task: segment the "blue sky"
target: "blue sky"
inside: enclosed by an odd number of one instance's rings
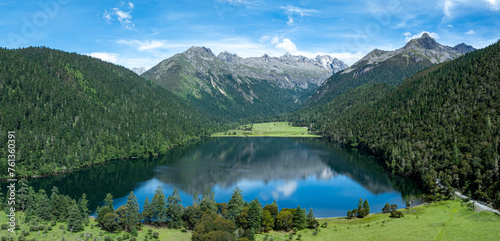
[[[266,53],[272,56],[280,56],[287,52],[312,58],[318,54],[329,54],[351,64],[375,48],[391,50],[401,47],[409,40],[427,31],[442,44],[453,45],[463,42],[481,48],[500,40],[500,0],[451,0],[415,1],[391,0],[387,1],[367,0],[358,1],[352,0],[323,1],[303,0],[292,1],[236,0],[176,1],[170,0],[160,1],[138,0],[125,1],[107,0],[24,0],[1,0],[0,8],[0,46],[10,48],[33,46],[43,46],[90,55],[127,67],[152,67],[160,61],[193,46],[206,46],[216,54],[224,50],[244,57],[261,56]]]

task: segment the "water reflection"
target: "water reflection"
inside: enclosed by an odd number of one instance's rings
[[[86,192],[93,210],[108,192],[116,196],[115,207],[124,204],[130,191],[134,191],[141,205],[147,195],[151,199],[158,185],[162,186],[167,196],[174,188],[178,188],[185,206],[191,203],[192,195],[196,193],[201,194],[207,186],[214,188],[217,202],[227,202],[236,184],[242,189],[246,200],[257,198],[263,203],[269,203],[276,199],[281,207],[312,207],[318,217],[345,215],[348,209],[354,208],[359,198],[368,198],[373,210],[379,210],[387,202],[396,203],[400,206],[404,206],[400,195],[417,192],[415,186],[406,179],[396,181],[390,179],[374,157],[357,151],[347,150],[321,140],[305,138],[214,138],[172,150],[164,156],[148,159],[140,159],[116,161],[61,176],[35,179],[29,182],[37,188],[50,190],[52,186],[58,186],[61,193],[67,194],[75,198]]]

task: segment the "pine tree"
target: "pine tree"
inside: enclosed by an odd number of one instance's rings
[[[370,207],[368,202],[366,198],[363,204],[363,207],[365,211],[364,216],[368,216],[368,215],[370,212]]]
[[[262,217],[262,206],[259,202],[257,198],[255,198],[249,205],[249,214],[248,218],[249,228],[255,230],[259,230],[261,225]]]
[[[144,202],[143,211],[141,215],[142,215],[142,219],[143,219],[145,223],[150,223],[152,219],[151,209],[151,205],[149,200],[149,196],[148,198],[147,196]]]
[[[72,232],[77,232],[83,230],[83,224],[81,216],[80,208],[79,207],[73,199],[69,212],[69,216],[67,222],[67,230],[71,231]]]
[[[90,212],[91,212],[88,207],[89,200],[88,202],[87,197],[87,196],[84,192],[79,200],[78,205],[80,211],[81,217],[83,224],[88,225],[89,221],[90,223],[89,216]]]
[[[132,230],[130,229],[138,226],[141,220],[139,211],[139,207],[138,203],[137,198],[134,194],[132,190],[128,197],[126,205],[126,213],[125,224],[128,228],[128,230]]]
[[[157,190],[156,190],[150,205],[151,209],[151,215],[153,221],[158,224],[165,223],[167,218],[166,215],[166,198],[161,186],[158,186]]]
[[[108,193],[106,196],[105,200],[104,198],[105,204],[103,205],[108,207],[113,211],[115,210],[113,206],[113,195],[112,197],[111,193]]]
[[[271,214],[268,210],[263,210],[262,219],[262,226],[266,232],[272,230],[274,227],[274,223],[275,221]]]
[[[172,194],[168,196],[167,203],[167,217],[169,221],[169,226],[172,228],[178,228],[180,227],[182,223],[182,219],[184,208],[181,203],[181,199],[177,189],[175,188]]]
[[[235,221],[243,209],[244,207],[244,203],[241,191],[237,185],[234,190],[230,200],[228,202],[228,216],[230,220]]]
[[[214,196],[214,193],[210,187],[207,187],[205,191],[202,196],[202,201],[201,199],[200,207],[202,211],[203,212],[210,211],[208,212],[216,213],[217,208]]]
[[[299,205],[294,213],[293,219],[294,227],[295,227],[300,230],[304,229],[306,225],[307,218],[306,215],[306,211],[305,209],[301,209]]]
[[[41,189],[40,189],[37,195],[36,202],[36,215],[40,218],[47,221],[52,219],[52,216],[51,211],[49,198],[47,196],[45,190]]]

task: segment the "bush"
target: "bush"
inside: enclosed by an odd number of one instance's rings
[[[51,221],[51,226],[55,226],[56,225],[56,221],[54,220]]]
[[[1,229],[3,230],[7,230],[8,228],[8,224],[4,223],[1,225]]]
[[[135,237],[139,236],[138,235],[137,229],[134,227],[132,227],[130,234]]]
[[[157,232],[153,232],[152,234],[152,238],[157,239],[159,238],[159,233]]]
[[[130,241],[136,241],[136,237],[132,236],[131,238],[130,236]]]
[[[113,241],[113,240],[110,236],[106,236],[104,239],[104,241]]]

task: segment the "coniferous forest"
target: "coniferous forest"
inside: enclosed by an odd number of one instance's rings
[[[364,149],[380,157],[389,171],[394,174],[415,177],[427,191],[438,192],[437,179],[450,191],[455,189],[471,197],[486,201],[500,208],[500,178],[499,174],[500,128],[499,102],[500,98],[500,41],[486,48],[475,51],[457,59],[430,68],[413,75],[396,88],[383,85],[367,85],[352,89],[322,107],[318,107],[291,114],[287,117],[298,125],[307,125],[332,140],[353,147]]]
[[[196,108],[186,103],[174,95],[125,68],[90,57],[42,47],[11,50],[0,49],[0,58],[0,143],[7,143],[7,131],[15,131],[17,140],[16,173],[18,177],[44,175],[63,172],[113,159],[143,156],[153,156],[163,153],[169,148],[207,135],[218,128],[218,122],[201,114]],[[0,148],[0,168],[7,171],[7,148]],[[8,173],[2,172],[1,178],[6,178]]]

